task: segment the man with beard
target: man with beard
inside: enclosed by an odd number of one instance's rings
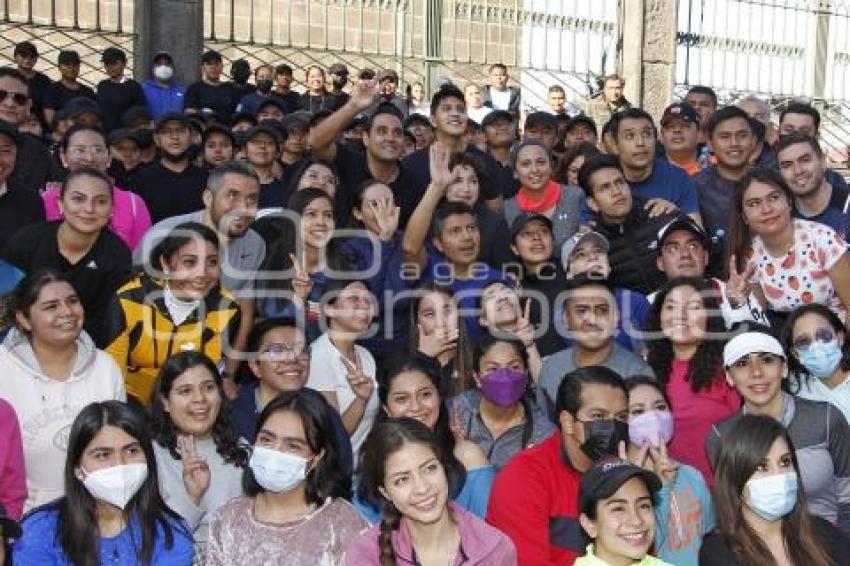
[[[180,113],[167,113],[156,124],[154,139],[160,151],[160,157],[135,175],[133,181],[134,191],[142,197],[148,206],[154,224],[166,218],[195,211],[203,207],[202,192],[206,184],[206,171],[191,163],[189,155],[191,140],[191,131],[188,117]]]
[[[585,537],[579,522],[578,496],[581,477],[599,460],[608,455],[617,455],[619,443],[628,441],[628,415],[627,394],[621,377],[609,368],[592,366],[569,372],[561,371],[560,386],[555,397],[554,421],[558,430],[544,441],[517,454],[498,474],[492,486],[488,503],[487,522],[505,533],[515,545],[519,564],[550,565],[572,564],[585,550]]]
[[[232,345],[235,351],[241,351],[252,326],[254,317],[254,278],[265,257],[266,247],[263,238],[250,227],[257,213],[260,193],[260,180],[252,165],[231,160],[211,170],[202,195],[204,209],[164,219],[154,225],[134,251],[134,264],[144,265],[154,247],[175,227],[186,222],[199,222],[214,230],[218,236],[223,254],[220,258],[221,272],[221,285],[235,296],[239,302],[241,316],[239,329]],[[228,355],[225,376],[226,389],[231,397],[235,392],[233,374],[240,361],[238,357]]]
[[[244,95],[240,100],[236,108],[236,112],[242,112],[250,114],[256,114],[261,104],[272,97],[272,90],[274,75],[274,68],[270,65],[261,65],[256,68],[254,73],[256,86],[256,91]]]
[[[17,150],[17,161],[11,174],[10,180],[21,189],[37,192],[49,181],[60,178],[61,172],[56,161],[52,159],[45,145],[33,135],[21,133]],[[16,130],[28,120],[33,103],[26,78],[18,71],[10,67],[1,67],[0,72],[0,91],[7,93],[0,103],[0,120]]]
[[[652,369],[641,357],[618,344],[613,337],[617,328],[619,316],[616,299],[606,280],[598,274],[589,273],[580,275],[568,281],[562,314],[564,325],[568,332],[572,345],[545,358],[538,381],[537,396],[538,404],[554,419],[555,398],[564,374],[581,367],[604,366],[614,371],[624,379],[640,375],[653,376]]]
[[[407,169],[399,161],[403,147],[403,126],[402,117],[395,106],[381,103],[370,118],[361,138],[365,151],[365,157],[338,140],[346,126],[373,104],[377,94],[376,80],[361,80],[355,87],[349,100],[342,108],[311,128],[308,142],[313,155],[333,162],[338,172],[339,184],[335,197],[338,218],[347,218],[351,216],[358,187],[364,181],[371,178],[386,184],[393,192],[396,201],[401,207],[401,228],[405,225],[417,202],[404,196],[413,182]]]
[[[846,240],[850,237],[850,196],[830,184],[825,175],[826,163],[822,149],[815,139],[803,133],[793,133],[781,137],[777,147],[777,154],[780,173],[794,194],[794,213],[797,218],[818,222],[831,227]]]

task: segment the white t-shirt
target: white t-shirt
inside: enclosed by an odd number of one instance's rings
[[[475,108],[467,107],[467,114],[470,119],[479,124],[480,124],[485,116],[493,111],[493,109],[488,107],[483,106],[479,108]]]
[[[490,89],[490,96],[493,108],[496,110],[509,110],[511,95],[511,90],[508,88],[502,91],[496,89],[492,87]]]
[[[331,392],[336,394],[340,414],[344,414],[356,397],[347,380],[347,368],[340,358],[342,354],[330,340],[326,332],[311,344],[310,372],[306,386],[320,392]],[[355,346],[355,350],[360,361],[363,373],[375,383],[374,388],[365,408],[364,413],[357,427],[351,436],[352,449],[356,461],[359,450],[370,430],[377,414],[379,406],[376,377],[376,363],[369,351],[360,346]]]

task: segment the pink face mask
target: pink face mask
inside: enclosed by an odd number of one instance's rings
[[[667,410],[651,410],[632,418],[629,424],[629,438],[631,443],[637,446],[642,446],[647,443],[657,447],[664,443],[665,445],[671,440],[673,432],[673,420],[672,413]]]

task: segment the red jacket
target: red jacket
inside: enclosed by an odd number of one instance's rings
[[[580,474],[566,461],[560,432],[556,432],[544,442],[519,453],[498,474],[490,492],[487,521],[510,537],[516,547],[520,566],[571,565],[577,557],[583,554],[587,542],[578,520],[579,513],[578,506]]]

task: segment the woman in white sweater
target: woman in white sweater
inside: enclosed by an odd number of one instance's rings
[[[13,326],[0,347],[0,396],[12,405],[19,418],[25,461],[28,494],[24,512],[64,495],[63,476],[70,427],[81,410],[91,402],[109,400],[125,400],[126,396],[121,372],[112,358],[96,348],[90,337],[83,331],[84,311],[77,292],[64,276],[48,269],[34,272],[21,281],[11,296],[7,319]]]
[[[247,446],[241,446],[227,411],[221,376],[215,364],[202,353],[195,351],[184,351],[171,356],[160,370],[150,411],[159,480],[160,493],[168,506],[182,516],[193,533],[195,545],[194,564],[203,564],[205,560],[209,517],[223,504],[244,494],[242,487],[243,466],[247,460]]]

